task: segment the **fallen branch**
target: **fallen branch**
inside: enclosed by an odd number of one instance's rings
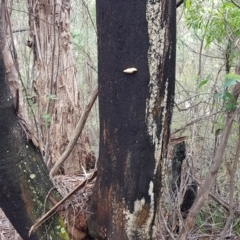
[[[59,159],[55,164],[51,170],[49,174],[51,179],[52,178],[53,178],[59,168],[67,158],[70,154],[75,146],[77,141],[79,137],[80,136],[85,124],[90,111],[97,97],[98,93],[98,87],[96,86],[92,92],[88,103],[84,108],[80,119],[78,123],[77,124],[75,132],[72,138],[68,144],[65,150]]]
[[[58,207],[64,203],[64,202],[78,191],[86,186],[88,182],[91,182],[97,175],[97,170],[95,170],[90,177],[87,178],[80,184],[71,192],[65,197],[60,201],[51,209],[41,217],[38,219],[37,219],[35,223],[31,228],[29,232],[29,237],[41,224],[42,226],[43,222],[47,220],[51,215],[57,211]]]
[[[216,202],[222,206],[225,210],[229,212],[229,205],[225,202],[214,195],[215,194],[209,193],[209,196]]]

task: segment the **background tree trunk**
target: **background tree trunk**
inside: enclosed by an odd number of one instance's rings
[[[186,146],[184,141],[174,145],[173,149],[172,166],[172,191],[174,200],[175,200],[180,189],[181,179],[182,162],[186,157]]]
[[[116,0],[110,1],[102,0],[97,2],[98,53],[99,94],[100,128],[100,148],[98,164],[98,176],[92,199],[92,214],[89,220],[90,235],[98,239],[153,239],[156,233],[155,219],[160,198],[163,162],[167,149],[172,112],[174,94],[175,72],[175,40],[176,36],[175,21],[176,1],[163,0],[155,2],[149,1],[120,1]],[[138,71],[127,75],[122,70],[135,67]]]
[[[36,100],[38,125],[39,136],[43,144],[42,148],[45,155],[45,161],[50,168],[60,157],[75,131],[75,127],[80,116],[80,98],[78,89],[78,85],[76,77],[76,69],[71,47],[70,24],[70,0],[53,0],[47,1],[43,0],[37,1],[28,0],[30,12],[29,18],[30,28],[30,35],[33,41],[31,46],[34,54],[34,62],[36,74],[36,78],[33,82],[33,88]],[[64,169],[66,173],[73,173],[80,170],[82,164],[85,168],[85,159],[89,150],[88,137],[83,133],[75,148],[67,159]]]
[[[64,226],[63,221],[57,214],[47,221],[49,225],[40,227],[34,234],[29,237],[28,232],[38,217],[51,208],[61,197],[53,187],[53,185],[49,179],[47,170],[40,153],[31,142],[28,141],[23,130],[18,121],[9,87],[6,78],[2,53],[5,41],[3,37],[3,31],[0,29],[0,97],[0,147],[0,192],[0,206],[17,231],[24,240],[32,239],[30,240],[49,239],[69,239]]]

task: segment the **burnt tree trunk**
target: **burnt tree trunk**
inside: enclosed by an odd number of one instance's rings
[[[186,157],[186,147],[185,142],[181,142],[174,145],[173,149],[172,168],[172,191],[174,199],[176,198],[179,191],[180,186],[181,182],[181,173],[182,163],[183,161]]]
[[[27,140],[25,133],[18,121],[9,87],[7,82],[2,54],[2,50],[4,46],[4,37],[0,28],[0,137],[0,198],[0,206],[12,224],[20,235],[24,240],[55,239],[69,239],[68,234],[63,231],[65,228],[62,220],[58,214],[53,216],[48,222],[41,227],[32,235],[28,236],[29,229],[43,213],[51,208],[61,197],[53,187],[53,185],[49,179],[47,170],[40,153],[31,142]]]
[[[98,53],[99,94],[100,128],[100,150],[98,164],[98,177],[93,193],[91,210],[94,214],[89,217],[89,229],[92,236],[98,239],[154,239],[156,232],[155,219],[160,198],[163,162],[167,149],[172,112],[174,94],[175,74],[175,40],[176,36],[175,21],[176,1],[169,0],[155,1],[138,0],[126,1],[114,0],[110,1],[102,0],[97,2]],[[135,68],[138,70],[129,75],[123,71],[129,68]]]
[[[197,196],[198,192],[198,185],[196,181],[192,181],[188,186],[184,196],[183,201],[180,207],[180,210],[182,214],[183,219],[185,219],[187,216]]]

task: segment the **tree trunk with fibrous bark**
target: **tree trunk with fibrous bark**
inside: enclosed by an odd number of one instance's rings
[[[81,112],[80,103],[80,98],[76,76],[76,69],[71,47],[70,24],[70,0],[52,0],[48,1],[44,0],[36,1],[28,0],[29,10],[30,37],[32,38],[32,42],[31,46],[34,56],[34,66],[36,73],[36,77],[33,81],[33,89],[35,93],[39,137],[42,143],[41,149],[44,156],[45,161],[50,169],[59,158],[64,151],[71,138],[74,133],[76,125],[80,117]],[[81,170],[81,165],[86,168],[85,160],[90,151],[89,146],[89,142],[86,134],[82,133],[81,137],[77,142],[75,147],[62,168],[65,173],[74,173]]]

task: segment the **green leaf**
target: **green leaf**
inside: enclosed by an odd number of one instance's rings
[[[225,87],[223,88],[226,88],[234,85],[238,82],[240,82],[240,75],[234,74],[227,74],[225,77],[225,81],[223,86]]]
[[[186,8],[189,9],[190,9],[191,5],[191,0],[185,0],[184,3]]]
[[[232,93],[228,92],[224,92],[226,93],[224,94],[226,98],[230,100],[232,102],[236,102],[235,98]]]
[[[219,93],[217,93],[214,95],[215,99],[218,99],[223,97],[223,93],[221,92]]]
[[[224,102],[224,106],[227,112],[228,111],[235,111],[238,105],[238,104],[233,94],[227,91],[226,90],[222,96],[223,102]]]
[[[209,78],[206,79],[201,81],[198,85],[197,89],[198,89],[204,85],[209,81]]]
[[[225,103],[225,109],[228,111],[232,111],[236,110],[237,106],[236,104],[227,103],[226,105]]]
[[[223,88],[226,88],[234,85],[238,82],[234,79],[229,79],[231,78],[227,79],[226,79],[223,86],[225,87]]]
[[[240,75],[236,74],[229,73],[231,74],[228,74],[225,76],[226,80],[230,80],[230,79],[234,80],[233,79],[237,81],[240,81]]]

